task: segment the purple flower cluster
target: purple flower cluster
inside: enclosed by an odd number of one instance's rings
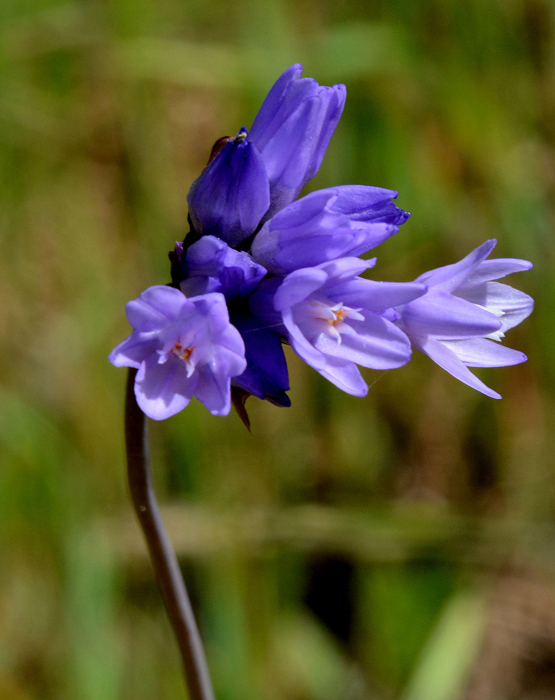
[[[153,419],[166,419],[186,406],[194,394],[215,416],[229,413],[233,391],[290,406],[288,372],[282,345],[286,342],[310,366],[347,393],[363,397],[369,389],[357,366],[389,370],[409,362],[412,348],[417,348],[461,381],[494,398],[501,397],[480,381],[468,368],[512,365],[527,360],[523,354],[499,344],[505,332],[530,315],[534,303],[528,295],[493,280],[532,267],[527,261],[508,259],[486,260],[496,241],[489,240],[458,263],[428,272],[410,283],[378,282],[360,276],[377,262],[358,258],[395,234],[410,215],[393,204],[398,192],[370,186],[341,186],[318,191],[296,200],[304,185],[316,174],[345,104],[345,86],[322,87],[313,79],[301,77],[302,67],[296,64],[282,74],[268,94],[249,132],[244,126],[235,137],[226,137],[215,144],[209,164],[192,186],[188,196],[191,230],[183,242],[177,243],[172,258],[172,286],[153,286],[127,305],[127,317],[134,330],[109,356],[114,365],[138,368],[134,389],[141,409]]]

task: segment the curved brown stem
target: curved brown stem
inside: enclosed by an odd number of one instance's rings
[[[165,606],[178,643],[183,663],[190,700],[215,700],[207,665],[203,646],[180,569],[173,549],[162,520],[152,483],[147,418],[137,404],[134,392],[135,369],[129,368],[127,384],[125,411],[125,434],[129,487],[134,508],[146,539],[152,564]]]

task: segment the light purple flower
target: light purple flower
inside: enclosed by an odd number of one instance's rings
[[[388,369],[402,366],[409,361],[411,352],[409,339],[391,322],[380,314],[389,308],[412,300],[425,293],[426,289],[422,284],[387,283],[363,279],[357,276],[375,263],[354,258],[344,258],[311,268],[296,270],[282,280],[275,278],[263,281],[250,300],[253,314],[269,325],[281,324],[282,331],[287,337],[293,349],[303,360],[344,391],[357,396],[365,396],[368,388],[356,365],[378,369]]]
[[[284,275],[301,268],[314,266],[340,257],[360,255],[375,247],[399,230],[399,226],[410,216],[391,201],[397,196],[397,192],[376,187],[362,186],[342,186],[316,191],[290,204],[265,223],[254,239],[251,252],[254,258],[273,274]]]
[[[153,286],[126,305],[127,318],[134,330],[130,336],[112,351],[108,359],[116,366],[134,367],[138,369],[135,382],[135,393],[138,404],[144,413],[155,420],[165,419],[182,410],[194,395],[215,415],[228,415],[230,408],[230,378],[240,375],[246,369],[245,348],[239,331],[231,325],[224,296],[218,292],[187,299],[179,290],[165,286]]]
[[[345,85],[321,86],[312,78],[302,78],[302,65],[294,64],[279,77],[264,101],[254,121],[249,134],[249,140],[256,146],[262,157],[270,183],[271,203],[267,218],[294,200],[308,181],[317,173],[332,135],[343,111],[346,95]]]
[[[429,291],[423,296],[399,308],[399,325],[410,338],[413,346],[426,354],[439,365],[464,383],[493,398],[502,398],[499,394],[488,387],[471,372],[467,367],[495,367],[519,364],[527,359],[525,354],[498,344],[505,332],[525,319],[533,311],[533,299],[526,294],[494,280],[518,271],[529,270],[533,265],[528,261],[513,259],[485,260],[497,243],[493,239],[487,241],[458,263],[427,272],[414,281],[427,285]]]

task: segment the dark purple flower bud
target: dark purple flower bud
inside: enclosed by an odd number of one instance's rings
[[[397,196],[396,192],[379,188],[359,186],[345,186],[316,191],[286,207],[265,223],[254,239],[251,254],[273,274],[283,275],[305,267],[312,267],[340,257],[360,255],[373,248],[398,231],[400,225],[410,216],[391,201],[391,197]]]
[[[254,232],[270,204],[269,184],[264,163],[257,149],[247,138],[247,130],[243,127],[235,138],[227,143],[192,185],[187,198],[194,228],[199,235],[213,235],[227,242],[231,246],[235,246]]]
[[[289,382],[287,366],[280,335],[262,324],[251,316],[244,314],[231,314],[231,321],[241,334],[245,345],[245,355],[247,362],[247,367],[243,373],[233,379],[232,385],[240,387],[258,398],[265,399],[276,405],[288,407],[292,404],[286,393],[289,389]]]
[[[255,145],[262,156],[270,183],[271,203],[270,210],[266,216],[270,216],[294,200],[307,182],[317,173],[330,140],[340,118],[345,103],[346,91],[344,84],[331,87],[320,86],[313,78],[301,78],[302,66],[296,63],[285,71],[272,87],[254,121],[249,136],[250,141]]]
[[[266,269],[257,263],[248,253],[239,251],[229,247],[224,241],[213,236],[204,236],[188,248],[181,260],[182,277],[184,278],[180,285],[181,290],[188,298],[211,292],[222,292],[228,301],[237,296],[244,297],[251,293],[266,274]]]
[[[515,259],[486,259],[497,242],[493,239],[486,242],[457,263],[433,270],[420,276],[416,281],[424,284],[429,288],[425,295],[398,308],[401,315],[398,324],[409,337],[413,346],[426,354],[440,366],[464,383],[493,398],[502,398],[499,394],[488,387],[471,372],[467,367],[495,367],[512,365],[527,361],[525,354],[499,344],[505,332],[521,322],[532,312],[534,303],[531,297],[507,285],[492,281],[512,273],[529,269],[533,266],[527,261]]]

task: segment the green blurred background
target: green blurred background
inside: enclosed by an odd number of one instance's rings
[[[297,61],[322,84],[347,83],[348,103],[320,172],[308,189],[353,182],[399,189],[399,204],[414,215],[399,234],[380,248],[376,277],[406,281],[435,266],[456,261],[489,237],[498,238],[497,256],[530,258],[536,267],[513,282],[538,300],[534,316],[510,333],[506,343],[529,354],[528,364],[479,374],[505,398],[496,402],[464,386],[420,355],[396,372],[365,372],[372,389],[364,400],[344,395],[290,354],[291,409],[249,400],[253,434],[248,434],[235,414],[216,419],[195,401],[182,413],[152,428],[155,476],[164,514],[194,600],[219,700],[550,700],[555,697],[555,534],[553,481],[555,350],[554,228],[555,218],[555,5],[548,0],[345,0],[99,0],[88,2],[2,0],[0,7],[0,606],[0,698],[4,700],[164,700],[185,698],[179,661],[126,491],[122,431],[125,372],[110,366],[105,357],[129,332],[123,306],[148,286],[169,282],[167,253],[186,231],[186,194],[216,139],[251,123],[261,101],[280,71]]]

